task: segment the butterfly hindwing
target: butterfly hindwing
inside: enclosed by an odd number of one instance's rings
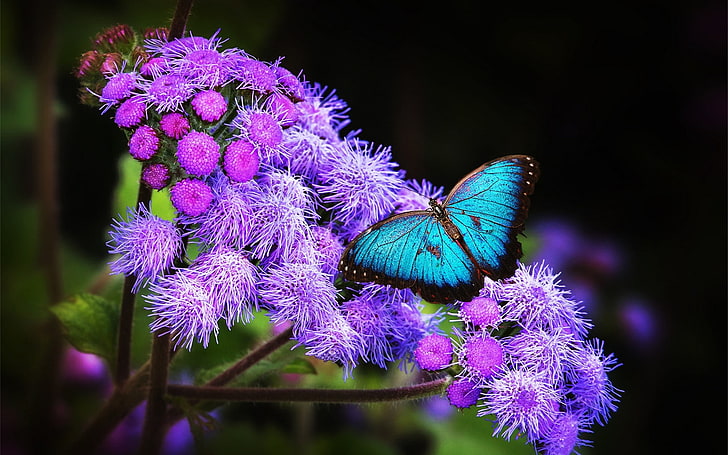
[[[478,289],[482,283],[477,270],[464,251],[451,239],[429,211],[415,211],[393,216],[374,225],[356,237],[343,253],[339,268],[346,279],[363,282],[372,281],[400,288],[410,288],[428,300],[441,302],[464,299]]]
[[[522,232],[528,209],[530,195],[538,178],[538,165],[530,156],[516,155],[501,158],[485,164],[461,180],[454,188],[445,202],[444,207],[450,219],[461,232],[464,242],[470,250],[481,269],[494,280],[511,276],[516,268],[516,262],[522,255],[521,246],[517,239],[517,235]]]

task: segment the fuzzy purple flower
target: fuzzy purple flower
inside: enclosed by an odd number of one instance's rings
[[[304,101],[296,104],[296,106],[299,110],[299,118],[302,125],[307,129],[323,138],[332,141],[339,141],[339,133],[345,126],[349,124],[350,120],[347,114],[349,110],[347,103],[337,97],[334,90],[328,91],[327,87],[316,83],[305,88]]]
[[[160,129],[169,137],[175,139],[180,139],[188,133],[190,129],[190,124],[186,117],[182,113],[172,112],[174,113],[169,113],[162,116],[160,122]]]
[[[223,168],[230,179],[236,182],[246,182],[252,179],[258,171],[260,166],[260,160],[253,144],[243,138],[232,142],[225,149],[223,161]]]
[[[276,322],[291,321],[294,325],[294,335],[303,334],[311,327],[319,327],[333,315],[339,313],[336,303],[337,290],[327,275],[322,273],[316,266],[302,263],[285,263],[277,266],[272,266],[264,272],[259,282],[258,287],[262,303],[269,309],[272,321]]]
[[[362,349],[363,339],[339,313],[331,313],[328,318],[322,320],[315,326],[303,331],[296,337],[300,345],[304,345],[307,349],[306,354],[322,360],[341,363],[343,367],[345,380],[350,376],[356,364],[357,359]]]
[[[152,164],[145,166],[142,172],[142,181],[148,186],[153,189],[159,190],[165,187],[169,183],[170,177],[169,170],[167,166],[158,162],[157,164]]]
[[[461,378],[451,383],[447,389],[447,394],[450,404],[459,408],[467,408],[476,404],[480,395],[481,390],[477,383],[467,378]]]
[[[210,181],[213,197],[212,201],[209,207],[203,214],[195,216],[180,216],[180,223],[198,226],[191,230],[191,234],[205,245],[211,245],[226,246],[241,250],[250,244],[252,233],[252,228],[255,217],[254,210],[251,201],[259,189],[255,183],[237,184],[231,183],[224,175],[217,173]]]
[[[181,167],[188,173],[193,176],[202,177],[209,175],[217,166],[220,156],[220,147],[213,137],[203,132],[191,131],[178,142],[176,154]]]
[[[589,422],[595,422],[601,425],[605,425],[611,413],[616,410],[619,396],[622,391],[614,386],[606,374],[620,365],[613,354],[605,355],[603,351],[603,341],[595,339],[582,344],[582,348],[576,352],[566,376],[569,383],[568,391],[570,399],[567,404],[572,409],[582,412]]]
[[[133,97],[124,101],[116,110],[114,120],[119,127],[129,128],[138,125],[146,115],[146,105],[142,99]]]
[[[258,275],[257,267],[250,262],[247,254],[224,246],[218,246],[201,254],[192,264],[191,269],[196,271],[208,290],[215,307],[221,307],[221,317],[225,319],[228,328],[232,327],[236,322],[242,321],[247,324],[252,318],[252,312],[258,308],[256,286]]]
[[[390,147],[378,147],[374,149],[371,145],[361,148],[360,144],[348,142],[346,147],[342,149],[338,161],[329,165],[320,172],[320,184],[316,187],[324,194],[323,201],[330,204],[333,219],[347,227],[350,234],[354,235],[373,223],[378,221],[393,211],[397,193],[403,184],[396,169],[397,164],[391,161]]]
[[[450,338],[437,334],[430,334],[420,340],[417,347],[414,351],[414,357],[417,363],[422,369],[434,371],[443,369],[450,365],[452,359],[453,347]]]
[[[243,56],[232,59],[232,72],[234,78],[238,83],[237,89],[247,89],[257,91],[263,93],[268,93],[274,90],[278,82],[278,77],[272,68],[266,63]]]
[[[502,321],[501,314],[501,309],[497,301],[491,297],[478,296],[467,302],[462,302],[457,313],[459,320],[472,327],[495,327]]]
[[[183,76],[174,74],[164,74],[152,80],[145,80],[139,83],[142,91],[141,97],[151,106],[155,107],[159,113],[173,111],[180,111],[183,103],[189,100],[197,87],[191,83]]]
[[[181,346],[190,350],[195,340],[206,348],[209,344],[210,336],[214,335],[216,340],[219,332],[218,321],[222,316],[223,307],[218,305],[211,294],[210,288],[206,285],[204,277],[199,273],[190,269],[181,269],[175,273],[164,277],[151,285],[149,294],[145,298],[154,321],[150,324],[150,328],[161,335],[171,333],[176,347]]]
[[[133,289],[135,293],[144,281],[152,280],[171,267],[182,251],[182,238],[180,233],[173,223],[153,215],[144,205],[140,205],[138,210],[129,209],[126,222],[115,220],[110,231],[111,240],[109,242],[110,254],[121,254],[120,258],[110,263],[111,272],[115,274],[134,275],[136,279]]]
[[[189,216],[197,216],[206,212],[212,202],[213,196],[212,190],[205,182],[195,179],[183,179],[175,184],[170,191],[170,197],[173,205],[181,214]]]
[[[512,277],[496,284],[495,291],[498,296],[499,300],[505,300],[504,313],[504,319],[518,320],[520,325],[527,329],[542,327],[548,330],[564,329],[572,333],[578,338],[583,338],[592,325],[584,318],[581,307],[575,302],[570,299],[570,292],[562,286],[558,279],[558,274],[554,274],[551,268],[542,263],[527,267],[521,264]]]
[[[272,68],[277,78],[277,83],[283,93],[287,94],[297,101],[302,101],[305,97],[305,89],[299,78],[294,75],[288,70],[277,64]]]
[[[362,295],[342,303],[342,314],[354,331],[360,335],[362,339],[360,356],[363,360],[377,365],[381,368],[386,368],[386,363],[394,359],[389,341],[391,334],[392,319],[385,302],[367,293],[362,293]]]
[[[229,125],[238,132],[236,137],[246,140],[254,145],[262,161],[266,163],[273,163],[283,159],[288,156],[286,149],[282,145],[283,131],[280,119],[274,112],[269,111],[265,108],[252,106],[239,106],[238,114]]]
[[[579,437],[581,432],[591,432],[584,427],[584,423],[578,415],[566,412],[567,413],[559,413],[551,425],[545,429],[543,436],[538,440],[539,453],[546,455],[568,455],[573,454],[576,447],[585,446],[589,446],[590,442]]]
[[[159,147],[159,139],[155,130],[151,127],[147,125],[142,125],[138,128],[137,128],[130,138],[129,143],[129,153],[136,159],[142,161],[147,160],[153,156],[157,151]]]
[[[113,105],[130,96],[133,90],[136,88],[138,75],[133,72],[119,72],[110,77],[107,83],[102,90],[99,100],[101,103]]]
[[[262,259],[266,258],[270,261],[281,259],[285,260],[292,259],[294,251],[300,247],[300,242],[310,240],[310,234],[309,221],[315,221],[317,217],[313,196],[313,192],[298,179],[288,174],[280,172],[274,172],[268,175],[261,186],[261,192],[253,194],[251,202],[255,216],[252,237],[254,257]]]
[[[456,331],[459,339],[455,349],[459,364],[463,367],[462,377],[466,377],[480,384],[482,384],[498,372],[504,366],[504,348],[499,340],[482,331],[472,333]]]
[[[231,60],[240,55],[241,51],[234,49],[228,49],[221,52],[218,49],[225,40],[218,37],[218,31],[210,39],[192,36],[174,40],[170,42],[147,40],[147,49],[154,55],[160,55],[166,58],[167,67],[170,74],[182,75],[193,84],[200,87],[211,88],[226,85],[231,79]]]
[[[283,147],[288,150],[288,155],[274,164],[280,166],[285,166],[294,174],[302,176],[311,182],[318,182],[319,172],[324,162],[332,166],[340,155],[340,153],[336,145],[329,141],[320,137],[314,133],[297,125],[285,130],[283,134]]]
[[[561,330],[557,330],[550,332],[540,329],[524,330],[506,341],[506,350],[513,362],[522,368],[541,373],[552,383],[557,384],[561,381],[566,367],[573,362],[574,354],[580,344],[572,335]]]
[[[315,250],[317,258],[323,272],[333,276],[336,275],[339,261],[344,248],[337,236],[333,232],[330,227],[318,226],[311,227],[311,234],[313,238],[313,246]]]
[[[214,122],[220,119],[227,110],[227,102],[222,94],[214,90],[208,90],[197,93],[192,99],[191,104],[196,114],[203,120],[207,122]]]
[[[444,187],[436,187],[430,182],[426,180],[419,181],[413,180],[407,180],[397,195],[396,212],[399,213],[415,210],[425,210],[429,208],[429,199],[441,199],[444,191]]]
[[[493,435],[500,434],[509,441],[514,432],[525,433],[529,443],[542,437],[547,429],[551,427],[556,418],[559,405],[559,395],[556,389],[540,375],[526,370],[515,369],[506,371],[488,383],[488,389],[482,396],[483,401],[477,415],[482,416],[493,414],[496,418],[496,426]]]

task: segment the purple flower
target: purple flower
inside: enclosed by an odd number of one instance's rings
[[[559,394],[550,383],[541,376],[531,371],[517,369],[507,371],[488,382],[488,389],[482,396],[483,401],[477,414],[479,416],[494,414],[496,418],[496,426],[492,435],[500,434],[509,440],[514,432],[525,433],[529,442],[541,438],[546,430],[552,426],[557,414],[559,403]]]
[[[261,160],[266,163],[274,163],[288,156],[287,152],[282,145],[283,132],[282,125],[279,118],[272,112],[263,107],[252,106],[239,106],[238,114],[233,120],[230,125],[233,129],[237,131],[236,137],[247,140],[255,146]]]
[[[272,68],[277,78],[278,87],[281,87],[282,91],[290,96],[297,101],[302,101],[305,97],[305,91],[303,85],[299,79],[288,70],[276,64]]]
[[[294,325],[294,335],[304,334],[312,327],[319,327],[335,314],[339,314],[336,302],[337,291],[327,275],[322,273],[318,267],[310,264],[290,262],[271,267],[263,273],[258,284],[258,288],[262,303],[269,309],[272,321],[279,322],[290,320]]]
[[[293,102],[287,96],[277,93],[273,93],[266,99],[265,103],[266,107],[272,112],[277,113],[277,116],[282,127],[286,128],[295,124],[299,117],[298,111]]]
[[[450,404],[459,408],[467,408],[472,406],[477,403],[481,390],[476,382],[466,378],[462,378],[456,380],[449,385],[447,389],[447,394]]]
[[[174,112],[163,115],[160,122],[160,129],[169,137],[175,139],[180,139],[188,133],[190,129],[190,124],[186,117],[180,113]]]
[[[272,68],[266,63],[244,56],[240,56],[232,59],[232,71],[234,79],[239,82],[237,86],[238,89],[247,89],[265,93],[273,91],[278,83],[278,77]]]
[[[462,302],[457,313],[459,320],[472,327],[495,327],[503,321],[501,317],[501,309],[497,301],[490,297],[478,296],[467,302]]]
[[[260,160],[253,144],[243,138],[232,142],[226,147],[223,160],[223,168],[230,179],[236,182],[246,182],[252,179],[254,175],[258,172],[260,165]]]
[[[181,75],[171,74],[164,74],[152,80],[145,80],[139,83],[142,91],[142,95],[140,95],[149,106],[154,106],[159,113],[173,111],[181,111],[183,103],[189,100],[197,87]]]
[[[138,128],[137,128],[130,138],[129,143],[129,150],[131,155],[136,159],[141,161],[150,159],[157,151],[159,146],[159,139],[154,129],[147,125],[142,125]]]
[[[154,78],[158,77],[166,71],[168,70],[167,61],[164,57],[153,57],[143,63],[140,69],[140,74],[146,77],[150,77]]]
[[[506,345],[506,350],[511,357],[513,362],[522,368],[541,373],[550,381],[555,384],[562,382],[563,374],[567,365],[573,361],[574,354],[580,344],[572,335],[561,330],[555,330],[550,332],[540,329],[525,330],[507,340]]]
[[[203,120],[207,122],[214,122],[220,119],[227,109],[227,102],[222,94],[214,90],[208,90],[197,93],[192,99],[191,104],[196,114]]]
[[[206,212],[212,202],[213,196],[211,188],[205,182],[195,179],[183,179],[176,183],[172,188],[170,192],[170,197],[173,205],[181,214],[189,216],[197,216]]]
[[[504,348],[499,340],[489,335],[487,332],[481,331],[474,333],[462,332],[456,329],[455,333],[459,339],[456,344],[455,351],[458,359],[457,363],[463,367],[463,371],[460,373],[462,377],[468,378],[479,384],[484,384],[486,380],[494,376],[497,372],[501,370],[504,364]]]
[[[202,177],[209,175],[217,166],[220,156],[220,147],[213,137],[203,132],[191,131],[178,142],[176,154],[181,167],[188,173],[193,176]]]
[[[232,183],[223,175],[219,173],[210,180],[213,197],[211,204],[205,212],[196,216],[180,216],[180,222],[189,225],[197,225],[197,227],[191,230],[191,234],[200,240],[203,244],[225,246],[241,250],[250,244],[252,233],[252,226],[255,215],[251,204],[252,194],[259,191],[255,183],[237,184]]]
[[[562,286],[558,279],[558,274],[554,274],[551,268],[542,263],[527,267],[521,264],[512,277],[499,283],[495,288],[499,300],[505,300],[504,313],[504,318],[518,320],[519,324],[526,329],[542,327],[548,330],[564,329],[574,334],[579,338],[583,338],[592,326],[584,317],[580,306],[569,298],[570,292]]]
[[[398,165],[391,161],[390,147],[379,147],[375,149],[370,145],[362,149],[358,143],[349,142],[342,150],[337,162],[328,166],[320,172],[320,184],[316,186],[323,195],[323,201],[329,204],[332,212],[332,219],[342,224],[353,235],[394,211],[396,196],[402,184],[399,174],[394,168]]]
[[[229,59],[240,52],[232,48],[221,52],[217,50],[224,41],[218,37],[218,31],[209,39],[191,36],[167,42],[160,40],[147,40],[146,47],[151,54],[161,56],[166,59],[166,65],[170,74],[183,76],[193,84],[201,87],[210,88],[226,84],[230,79],[230,68]]]
[[[146,105],[142,99],[133,97],[123,101],[116,111],[114,121],[120,127],[125,127],[127,128],[135,126],[139,124],[145,116],[146,112]]]
[[[148,186],[153,189],[159,190],[165,187],[168,183],[170,179],[169,169],[166,165],[158,163],[159,164],[152,164],[145,166],[142,172],[142,181]]]
[[[136,279],[133,289],[135,293],[144,281],[153,279],[172,266],[175,259],[179,257],[182,249],[182,239],[180,233],[172,222],[160,218],[154,215],[143,205],[139,205],[138,210],[129,209],[126,221],[114,220],[110,234],[111,238],[108,244],[110,248],[110,254],[121,254],[120,258],[110,263],[111,272],[115,274],[134,275]]]
[[[581,446],[590,446],[589,441],[581,439],[578,435],[582,432],[590,432],[584,426],[582,419],[577,415],[574,414],[568,413],[558,413],[556,418],[550,426],[544,429],[543,435],[538,442],[540,449],[539,453],[546,455],[569,455],[573,453],[575,448]]]
[[[343,303],[341,309],[343,316],[355,332],[359,334],[362,339],[360,356],[363,360],[377,365],[381,368],[386,368],[386,363],[394,359],[389,341],[391,334],[391,317],[386,303],[370,294],[362,293],[363,294]]]
[[[221,307],[221,317],[225,319],[228,328],[232,327],[236,322],[242,321],[247,324],[252,318],[252,311],[258,307],[257,302],[256,284],[258,275],[257,267],[249,261],[247,254],[224,246],[218,246],[199,255],[190,268],[199,274],[199,279],[204,283],[208,290],[210,298],[215,307]]]
[[[347,114],[349,109],[346,103],[335,95],[335,90],[332,90],[327,93],[327,88],[316,83],[305,87],[304,101],[296,104],[300,114],[299,119],[300,123],[307,129],[323,138],[332,141],[339,141],[339,133],[350,121]]]
[[[314,250],[317,254],[317,258],[323,272],[333,276],[337,274],[338,263],[344,248],[341,242],[329,227],[319,226],[318,225],[311,228],[311,234],[313,238],[313,244]]]
[[[311,189],[303,185],[300,180],[288,174],[280,172],[273,172],[262,181],[261,192],[253,194],[251,202],[255,216],[253,227],[253,253],[255,257],[262,259],[267,257],[270,261],[293,258],[294,249],[300,248],[300,242],[310,240],[310,230],[308,222],[316,220],[315,206]]]
[[[121,100],[130,96],[133,90],[136,88],[138,75],[134,72],[119,72],[110,77],[107,83],[102,90],[102,91],[99,101],[104,104],[112,105],[117,103]]]
[[[616,404],[620,395],[621,390],[614,386],[606,375],[620,365],[613,354],[605,355],[603,351],[603,342],[595,338],[589,342],[582,344],[582,349],[577,351],[567,372],[566,376],[569,383],[568,390],[570,399],[567,405],[571,409],[583,412],[588,421],[604,425],[608,420],[611,412],[617,409]]]
[[[149,286],[151,293],[144,296],[154,321],[149,325],[152,330],[161,334],[171,333],[176,347],[181,346],[190,350],[195,340],[206,348],[209,343],[210,336],[214,335],[216,340],[219,332],[218,321],[222,316],[223,308],[212,297],[210,288],[206,285],[204,276],[193,269],[180,269],[176,273],[165,276]]]
[[[443,369],[450,365],[452,359],[453,347],[450,338],[437,334],[431,334],[422,338],[419,342],[417,347],[414,351],[414,357],[417,363],[422,369],[435,371]]]
[[[343,367],[345,381],[351,374],[362,349],[362,338],[339,313],[330,313],[328,318],[320,320],[317,325],[299,333],[295,338],[300,342],[296,346],[305,345],[307,349],[306,354],[322,360],[341,363]]]
[[[288,168],[291,173],[305,177],[309,182],[318,182],[318,173],[323,163],[328,163],[333,166],[340,154],[336,145],[312,132],[297,125],[287,129],[283,133],[283,147],[288,151],[288,155],[274,164],[280,166],[284,166]]]

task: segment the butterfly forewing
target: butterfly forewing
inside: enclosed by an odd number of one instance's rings
[[[493,279],[497,279],[511,276],[516,268],[516,262],[522,255],[521,246],[516,237],[523,229],[529,203],[528,195],[532,193],[534,185],[538,177],[538,165],[531,157],[517,155],[502,158],[486,164],[467,176],[453,189],[445,203],[445,208],[450,219],[458,228],[463,236],[463,241],[469,248],[481,269]]]

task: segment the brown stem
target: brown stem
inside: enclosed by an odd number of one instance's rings
[[[161,450],[165,434],[165,423],[167,407],[165,397],[167,390],[168,369],[170,357],[171,334],[158,335],[153,337],[149,383],[149,392],[147,400],[146,411],[139,453],[152,455],[158,454]]]
[[[171,23],[169,37],[170,40],[182,37],[185,31],[187,22],[194,2],[193,0],[178,0],[176,7],[174,16]]]

